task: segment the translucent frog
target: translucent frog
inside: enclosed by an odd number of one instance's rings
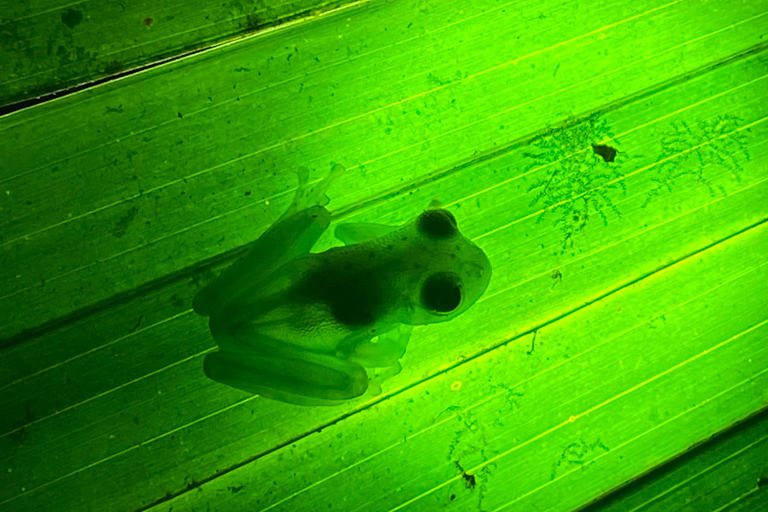
[[[300,169],[297,193],[287,212],[254,242],[248,253],[197,294],[193,302],[194,312],[209,317],[210,331],[220,350],[206,355],[203,371],[213,380],[272,399],[300,405],[335,405],[371,393],[379,393],[381,381],[398,373],[413,326],[449,321],[467,310],[486,291],[491,275],[491,264],[483,251],[459,233],[454,216],[446,210],[432,207],[401,227],[372,224],[343,224],[336,227],[335,236],[346,245],[318,253],[309,252],[331,222],[325,192],[333,180],[345,172],[341,165],[335,165],[328,177],[308,193],[308,170]]]

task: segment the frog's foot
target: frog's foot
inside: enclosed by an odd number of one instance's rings
[[[402,365],[397,361],[390,366],[383,368],[367,369],[369,377],[369,385],[366,395],[371,395],[375,396],[381,394],[382,390],[382,383],[400,373],[402,369]]]
[[[326,193],[332,182],[344,174],[346,170],[344,166],[340,164],[334,164],[327,177],[318,184],[307,196],[307,201],[312,204],[308,206],[320,205],[324,206],[328,204],[330,200]]]
[[[345,170],[344,166],[340,164],[335,164],[326,178],[312,188],[309,187],[309,170],[305,167],[301,167],[295,171],[298,178],[298,183],[295,195],[292,203],[283,217],[287,217],[295,213],[312,207],[318,205],[324,206],[328,204],[330,200],[326,193],[333,181],[344,174]]]

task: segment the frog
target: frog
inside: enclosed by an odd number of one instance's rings
[[[202,367],[207,378],[249,393],[295,405],[337,405],[366,396],[380,394],[382,382],[398,374],[414,327],[452,320],[469,309],[486,291],[493,271],[485,252],[460,233],[454,215],[434,200],[418,217],[398,226],[369,223],[338,224],[333,235],[343,244],[321,252],[310,252],[331,223],[326,190],[346,169],[335,163],[327,177],[310,191],[307,168],[297,170],[299,184],[288,210],[249,246],[247,253],[196,294],[192,302],[194,312],[209,319],[209,328],[218,350],[206,354]]]

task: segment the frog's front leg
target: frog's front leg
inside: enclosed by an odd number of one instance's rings
[[[404,355],[410,336],[413,330],[413,326],[402,324],[391,330],[386,332],[379,336],[377,342],[367,341],[358,343],[355,347],[353,352],[349,355],[348,359],[365,367],[383,367],[390,366],[397,362],[399,358]]]
[[[204,362],[204,371],[208,377],[224,384],[269,398],[299,405],[335,405],[363,395],[368,387],[368,376],[364,368],[358,364],[329,355],[311,352],[286,345],[286,349],[276,353],[267,352],[263,354],[222,351],[212,353],[207,355]],[[288,351],[292,352],[292,356],[287,356]]]
[[[414,326],[401,324],[394,329],[379,336],[376,343],[369,341],[358,344],[348,360],[359,364],[367,368],[376,368],[380,370],[371,373],[369,381],[369,393],[375,395],[381,394],[381,383],[399,374],[402,369],[399,360],[404,354]]]

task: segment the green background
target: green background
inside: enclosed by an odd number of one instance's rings
[[[768,101],[768,9],[763,1],[744,1],[458,2],[381,0],[342,6],[328,3],[143,4],[118,9],[119,3],[48,5],[6,1],[1,4],[0,105],[105,77],[105,82],[23,108],[7,108],[0,127],[0,509],[117,511],[396,510],[570,511],[575,510],[759,510],[768,504],[768,259]],[[456,216],[460,231],[487,252],[494,269],[490,288],[474,307],[449,323],[415,328],[398,376],[385,383],[382,394],[335,407],[303,407],[274,402],[220,385],[204,377],[201,360],[215,348],[205,320],[191,312],[191,298],[284,212],[296,187],[295,168],[307,166],[317,181],[337,162],[348,170],[328,191],[334,222],[406,223],[437,199]],[[615,148],[614,162],[595,152],[594,145]],[[193,48],[203,51],[143,69]],[[330,230],[315,250],[336,244]]]

